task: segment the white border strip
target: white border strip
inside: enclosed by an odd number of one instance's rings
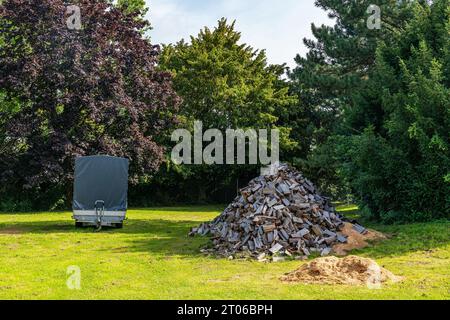
[[[73,216],[94,216],[96,215],[96,211],[94,210],[74,210],[73,212]],[[104,216],[125,217],[126,213],[126,211],[104,211],[103,213],[103,217]]]

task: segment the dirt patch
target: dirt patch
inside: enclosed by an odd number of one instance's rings
[[[15,234],[21,234],[25,232],[23,229],[12,227],[7,227],[9,228],[4,228],[0,229],[0,234],[14,235]]]
[[[362,234],[357,231],[353,228],[353,225],[349,223],[345,223],[341,233],[347,237],[347,243],[343,243],[337,244],[333,246],[333,253],[339,256],[344,256],[348,254],[351,250],[364,248],[368,246],[370,241],[376,241],[383,240],[387,239],[387,236],[377,231],[368,229],[366,233]]]
[[[349,256],[344,258],[328,257],[318,258],[302,266],[297,270],[283,276],[281,280],[287,282],[298,282],[312,284],[334,284],[357,285],[375,285],[390,281],[395,282],[401,281],[402,278],[396,276],[389,271],[379,266],[376,262],[371,259],[355,256]]]

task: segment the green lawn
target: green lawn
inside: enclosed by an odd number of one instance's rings
[[[298,267],[302,262],[294,261],[266,264],[250,261],[228,260],[202,256],[198,248],[207,243],[207,239],[186,237],[190,228],[217,215],[222,207],[185,207],[130,210],[123,230],[108,230],[96,233],[89,229],[75,229],[69,213],[0,214],[0,299],[405,299],[450,299],[450,222],[443,222],[395,226],[370,226],[391,235],[391,239],[355,253],[363,256],[370,257],[396,274],[405,277],[405,282],[384,285],[382,289],[373,290],[363,287],[331,286],[287,284],[278,281],[280,276]],[[81,273],[81,290],[69,290],[66,284],[67,266],[79,266]],[[346,207],[349,213],[355,214],[354,209]]]

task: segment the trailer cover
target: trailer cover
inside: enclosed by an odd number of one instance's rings
[[[79,211],[90,211],[95,210],[96,201],[104,201],[104,211],[118,211],[122,212],[127,210],[128,173],[129,163],[128,159],[106,156],[89,156],[87,157],[78,157],[75,161],[74,187],[73,206],[74,212]]]

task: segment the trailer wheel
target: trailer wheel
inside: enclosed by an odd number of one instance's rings
[[[78,228],[82,228],[84,226],[82,222],[75,222],[75,227]]]
[[[115,223],[115,227],[118,229],[122,229],[123,227],[123,223]]]

